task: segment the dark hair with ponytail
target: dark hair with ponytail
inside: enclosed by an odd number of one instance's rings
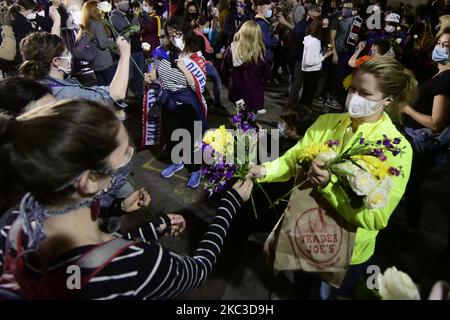
[[[55,191],[87,170],[104,170],[108,165],[106,159],[118,146],[117,135],[120,127],[120,123],[113,112],[107,107],[98,103],[86,100],[71,100],[60,102],[51,106],[42,106],[25,113],[16,119],[6,114],[0,114],[0,193],[2,200],[19,197],[29,191],[41,204],[54,204],[65,200],[75,192],[75,188],[70,186],[59,191]]]
[[[20,41],[20,49],[22,57],[24,61],[20,67],[20,70],[23,75],[36,79],[42,79],[49,73],[52,61],[55,57],[62,56],[65,50],[65,45],[62,38],[56,35],[45,32],[37,32],[29,35]]]
[[[20,115],[24,110],[27,105],[31,102],[39,100],[48,94],[52,94],[50,89],[42,84],[32,79],[24,77],[11,77],[0,81],[0,111],[5,111],[10,113],[14,116]]]

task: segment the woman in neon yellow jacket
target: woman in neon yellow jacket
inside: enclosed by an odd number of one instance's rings
[[[296,174],[296,165],[299,161],[299,151],[311,143],[324,143],[330,139],[341,140],[339,152],[343,152],[351,147],[354,141],[361,132],[366,140],[380,140],[385,134],[389,137],[403,137],[394,125],[385,110],[399,114],[404,106],[414,98],[417,87],[417,83],[413,75],[393,58],[385,57],[380,57],[367,62],[357,71],[349,91],[346,103],[348,113],[322,115],[307,131],[304,138],[277,160],[258,166],[253,166],[250,170],[249,176],[259,178],[259,182],[272,182],[287,181]],[[386,161],[388,166],[401,167],[404,175],[394,179],[388,202],[383,208],[375,209],[369,209],[364,207],[356,209],[351,206],[347,195],[337,182],[337,178],[327,170],[322,169],[323,163],[314,161],[308,174],[310,181],[327,201],[349,222],[358,227],[350,268],[339,292],[340,295],[350,295],[354,285],[360,276],[365,271],[365,264],[374,253],[376,237],[379,231],[387,226],[389,218],[403,196],[410,173],[412,158],[412,149],[405,137],[399,143],[404,152],[401,156],[389,157]]]

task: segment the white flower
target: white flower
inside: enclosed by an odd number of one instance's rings
[[[97,6],[99,10],[100,11],[104,13],[108,13],[111,12],[112,8],[111,4],[110,3],[106,1],[103,1],[97,4],[99,5]]]
[[[379,289],[379,293],[383,300],[420,300],[420,296],[419,291],[417,287],[410,277],[405,273],[398,270],[394,267],[390,267],[383,274],[379,274],[377,278]]]
[[[416,34],[414,34],[413,37],[414,39],[418,39],[418,35]]]
[[[386,205],[388,198],[388,192],[387,188],[380,186],[379,186],[370,191],[367,196],[363,199],[364,203],[367,208],[372,209],[382,208]]]
[[[151,45],[149,43],[145,42],[143,42],[141,46],[144,51],[150,51],[151,47]]]
[[[317,155],[316,160],[322,161],[324,163],[334,160],[337,156],[337,153],[333,151],[330,151],[326,152],[322,152]]]
[[[400,38],[398,38],[395,40],[397,44],[400,44],[402,41],[402,39]]]
[[[355,193],[360,196],[368,195],[372,190],[374,190],[377,185],[377,181],[373,178],[371,174],[361,169],[356,172],[355,173],[353,177],[349,177],[349,182],[350,186]]]

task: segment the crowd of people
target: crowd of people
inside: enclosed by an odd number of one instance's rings
[[[349,297],[373,256],[378,232],[387,226],[391,215],[404,198],[409,229],[417,233],[422,213],[421,186],[431,168],[448,165],[450,133],[450,2],[438,0],[415,8],[407,4],[388,6],[386,2],[318,0],[213,0],[207,1],[125,0],[72,2],[68,0],[5,0],[0,5],[1,44],[0,49],[0,207],[0,298],[153,299],[171,298],[200,286],[212,271],[234,217],[251,195],[254,179],[267,183],[286,181],[294,177],[300,149],[312,143],[325,143],[329,138],[339,139],[343,146],[354,146],[353,140],[361,133],[368,139],[384,135],[400,137],[403,156],[388,164],[402,169],[403,174],[391,187],[389,202],[381,209],[355,209],[322,161],[314,161],[308,175],[310,181],[328,203],[346,220],[358,229],[349,269],[339,290],[329,288],[326,298]],[[226,111],[221,92],[226,86],[230,104],[243,100],[246,111],[255,113],[257,118],[272,110],[265,100],[265,87],[278,85],[287,77],[288,89],[281,97],[285,103],[279,117],[278,132],[290,142],[283,156],[272,162],[252,165],[246,180],[238,181],[219,201],[216,215],[191,256],[182,256],[162,247],[157,239],[167,234],[177,235],[185,229],[185,219],[179,214],[166,214],[129,233],[105,229],[99,221],[135,211],[151,202],[150,193],[143,188],[135,190],[128,180],[135,151],[123,122],[130,108],[148,103],[148,88],[157,90],[156,104],[161,108],[161,128],[167,154],[171,155],[176,143],[169,138],[178,129],[186,129],[193,137],[187,163],[173,159],[161,173],[162,178],[169,178],[185,167],[189,173],[187,188],[198,188],[201,182],[200,164],[196,163],[195,122],[200,121],[202,134],[208,129],[208,108]],[[296,297],[305,300],[312,289],[312,274],[295,271]],[[66,286],[67,266],[76,264],[81,268],[81,290],[74,291]],[[321,109],[324,115],[315,115],[313,110]]]

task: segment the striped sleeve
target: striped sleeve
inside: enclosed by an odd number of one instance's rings
[[[19,212],[16,208],[8,211],[3,214],[0,219],[0,275],[2,274],[3,270],[5,248],[7,241],[8,234],[11,227],[11,226],[17,218],[19,214]]]
[[[129,240],[140,239],[144,242],[149,243],[156,241],[163,236],[166,235],[169,230],[170,226],[170,220],[167,215],[159,217],[154,221],[148,223],[143,226],[136,229],[122,236]],[[160,228],[164,225],[167,226],[164,228]]]
[[[237,211],[242,206],[243,202],[238,193],[233,190],[226,193],[221,200],[216,216],[196,248],[192,256],[182,256],[163,248],[157,243],[144,243],[134,246],[116,258],[89,282],[82,295],[82,299],[98,299],[102,300],[119,299],[167,299],[188,292],[202,284],[211,271],[219,255],[232,220]]]

